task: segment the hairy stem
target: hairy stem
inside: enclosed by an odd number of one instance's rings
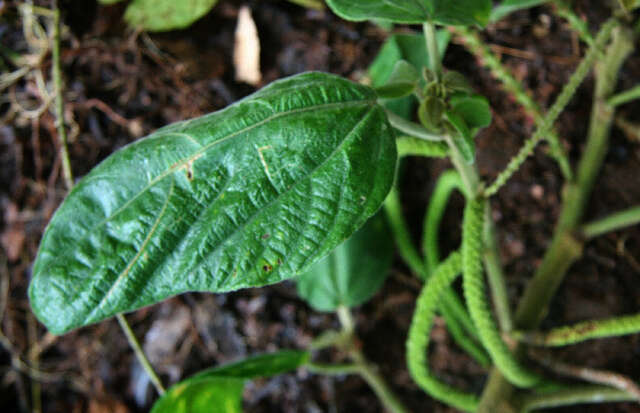
[[[430,58],[431,68],[436,76],[436,80],[440,81],[442,74],[442,65],[438,50],[436,33],[435,26],[432,22],[427,22],[423,24],[423,30],[426,43],[427,50]]]
[[[615,107],[629,102],[640,98],[640,85],[638,85],[624,92],[615,95],[608,99],[608,104]]]
[[[448,154],[448,146],[443,142],[436,142],[428,141],[408,136],[401,136],[396,139],[396,144],[399,158],[407,156],[417,156],[439,158],[445,158]]]
[[[525,160],[530,156],[537,145],[551,130],[556,120],[574,95],[580,85],[595,64],[601,50],[609,39],[613,30],[618,24],[614,18],[604,24],[598,35],[594,44],[587,53],[567,83],[546,115],[542,123],[532,137],[527,140],[519,152],[509,163],[503,172],[501,172],[494,182],[485,192],[486,196],[494,195],[511,177],[520,167]]]
[[[165,393],[165,389],[162,384],[161,381],[152,367],[134,333],[125,318],[123,314],[117,314],[116,317],[123,331],[124,332],[131,347],[134,351],[138,360],[147,374],[159,394],[162,395]]]
[[[586,403],[600,403],[630,401],[636,400],[634,396],[624,391],[606,386],[596,385],[570,387],[551,393],[533,394],[522,397],[520,401],[521,412],[525,413],[541,409],[547,409]]]
[[[399,131],[409,136],[427,141],[436,142],[442,141],[443,137],[440,135],[434,134],[430,132],[425,128],[418,124],[405,119],[385,108],[385,112],[390,125]]]

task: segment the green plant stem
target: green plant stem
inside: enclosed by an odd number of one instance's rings
[[[494,77],[502,83],[503,88],[515,98],[525,110],[528,115],[533,118],[536,123],[538,130],[544,122],[544,115],[540,107],[523,88],[521,82],[517,81],[508,69],[502,64],[500,60],[481,39],[477,32],[467,28],[460,27],[455,29],[469,51],[474,54],[491,73]],[[565,179],[571,179],[572,173],[569,160],[557,134],[551,129],[546,137],[550,145],[551,154],[558,164]]]
[[[442,65],[437,45],[437,40],[435,26],[432,22],[427,22],[423,24],[423,30],[425,38],[426,43],[426,47],[430,58],[431,68],[435,74],[438,83],[442,77]]]
[[[478,194],[480,190],[480,180],[476,171],[473,165],[466,162],[463,157],[458,148],[453,142],[452,138],[449,135],[444,138],[449,146],[449,149],[451,160],[454,166],[459,173],[464,184],[465,194],[469,199],[475,198]]]
[[[608,99],[607,103],[613,107],[621,105],[640,98],[640,85],[638,85],[624,92],[615,95]]]
[[[593,320],[582,322],[572,325],[555,328],[545,332],[516,332],[514,336],[517,340],[522,341],[528,344],[540,346],[563,346],[585,341],[591,339],[620,336],[630,334],[634,334],[640,332],[640,314],[636,314],[600,320]]]
[[[397,150],[399,159],[406,156],[416,156],[440,158],[445,158],[448,154],[448,146],[443,142],[436,142],[428,141],[408,136],[401,136],[396,139]]]
[[[375,366],[368,362],[359,348],[354,341],[355,324],[350,309],[345,306],[339,306],[336,311],[344,333],[352,337],[351,343],[348,349],[349,354],[355,363],[351,365],[335,366],[312,365],[311,369],[316,368],[323,369],[331,374],[357,373],[365,380],[388,411],[392,413],[409,413],[409,411],[402,403],[388,386],[382,377],[379,375]]]
[[[555,10],[557,15],[566,19],[572,29],[577,33],[581,40],[590,46],[594,43],[594,39],[589,30],[587,23],[573,12],[567,3],[563,0],[556,0],[555,3],[556,7]]]
[[[387,109],[384,110],[391,126],[404,134],[409,135],[409,136],[427,141],[436,142],[444,140],[442,136],[432,133],[422,126],[418,124],[405,119],[399,116]]]
[[[549,303],[571,265],[582,253],[582,244],[572,236],[582,216],[595,179],[601,168],[607,150],[610,130],[614,112],[605,101],[613,90],[617,81],[618,73],[625,59],[633,49],[633,38],[629,31],[620,28],[614,35],[612,43],[607,48],[605,58],[600,60],[596,68],[596,87],[591,120],[586,149],[579,164],[576,182],[570,182],[565,190],[562,209],[552,241],[532,279],[529,283],[519,304],[514,320],[515,329],[529,330],[535,329],[547,312]],[[489,382],[494,383],[493,388],[502,388],[502,392],[494,392],[486,389],[481,400],[479,412],[499,412],[500,405],[504,407],[506,398],[512,391],[503,390],[508,387],[498,369],[493,369]],[[606,38],[615,25],[615,21],[608,21],[601,30],[596,39],[593,50]]]
[[[590,239],[601,235],[640,223],[640,205],[626,210],[615,213],[609,216],[584,225],[582,227],[580,232],[581,232],[583,236]]]
[[[541,409],[546,409],[579,404],[632,401],[636,400],[634,396],[624,391],[606,386],[596,385],[581,385],[583,386],[570,387],[557,391],[549,393],[524,395],[520,400],[520,411],[524,413]]]
[[[601,50],[609,39],[613,30],[618,24],[617,20],[611,19],[604,24],[597,36],[593,46],[589,50],[581,62],[544,118],[544,120],[532,137],[527,140],[519,152],[509,163],[503,172],[501,172],[492,185],[486,189],[485,194],[488,197],[494,195],[509,179],[520,167],[525,160],[530,156],[537,145],[551,130],[555,122],[577,90],[579,86],[586,77],[595,63]]]
[[[53,34],[52,57],[52,73],[55,89],[55,101],[56,123],[60,145],[60,151],[61,155],[63,176],[68,190],[73,187],[73,178],[67,145],[67,137],[64,119],[64,99],[63,95],[64,91],[61,71],[60,52],[60,12],[57,4],[57,0],[53,0],[52,4],[53,18]]]
[[[117,314],[116,317],[121,327],[124,332],[131,347],[134,351],[138,360],[147,374],[159,394],[162,395],[165,393],[165,389],[146,356],[130,326],[122,314]]]

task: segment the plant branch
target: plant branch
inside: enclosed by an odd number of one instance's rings
[[[569,387],[552,393],[532,394],[523,396],[520,404],[522,413],[526,413],[534,410],[554,408],[578,404],[593,403],[619,402],[626,401],[634,401],[635,397],[627,392],[606,386],[596,385],[586,385],[588,386]]]
[[[437,45],[437,40],[435,26],[432,22],[427,22],[423,24],[423,30],[426,43],[427,50],[430,58],[431,68],[436,76],[436,80],[439,82],[442,77],[442,65]]]
[[[445,158],[448,154],[448,146],[443,142],[438,142],[428,141],[408,136],[400,136],[396,138],[396,144],[399,158],[407,156],[416,156],[440,158]]]
[[[64,91],[61,71],[60,52],[60,11],[58,7],[57,0],[52,0],[53,10],[53,36],[52,59],[52,75],[55,87],[55,101],[56,123],[60,145],[60,150],[62,161],[62,167],[64,179],[68,190],[73,187],[73,177],[70,162],[67,144],[67,137],[64,119]]]
[[[532,137],[527,140],[519,152],[509,163],[503,172],[500,173],[494,182],[484,193],[488,197],[495,194],[511,177],[519,168],[526,159],[530,156],[537,145],[551,130],[553,125],[593,66],[596,62],[597,58],[611,36],[612,31],[618,24],[617,20],[611,19],[603,25],[597,36],[593,46],[589,50],[547,113],[542,123]]]
[[[122,314],[117,314],[116,317],[121,327],[125,334],[130,345],[134,351],[138,360],[147,374],[159,394],[162,395],[165,393],[165,389],[146,356],[130,326]]]
[[[384,110],[392,127],[405,134],[415,138],[433,142],[438,142],[443,140],[442,136],[432,133],[422,126],[418,124],[405,119],[399,116],[387,109]]]
[[[546,314],[550,302],[570,266],[581,255],[582,245],[572,234],[575,230],[582,216],[595,179],[601,168],[607,150],[610,130],[614,114],[606,100],[614,89],[619,71],[624,61],[633,49],[633,35],[621,27],[613,36],[613,41],[606,50],[606,57],[598,62],[596,69],[596,86],[591,121],[586,149],[579,164],[576,181],[569,184],[565,191],[562,210],[552,241],[544,257],[533,278],[529,283],[519,304],[514,321],[516,328],[526,330],[535,329]],[[481,402],[482,412],[493,412],[505,402],[502,394],[485,391]],[[616,24],[614,20],[610,20],[600,31],[592,48],[590,58],[594,58],[596,49],[609,35]],[[506,386],[500,372],[494,369],[490,378],[490,383],[498,383],[494,387]]]
[[[582,235],[589,239],[614,231],[640,223],[640,205],[626,210],[615,213],[607,217],[589,223],[582,226],[581,231]]]
[[[523,88],[521,82],[517,81],[511,73],[501,62],[497,55],[492,52],[491,49],[484,44],[477,32],[467,28],[460,27],[454,30],[460,37],[469,51],[476,56],[485,67],[489,69],[494,78],[500,81],[506,92],[511,94],[520,105],[524,108],[526,113],[534,120],[538,129],[540,128],[544,121],[544,115],[540,107]],[[565,179],[571,179],[572,172],[568,158],[557,134],[551,129],[547,134],[546,139],[550,143],[551,155],[558,164]]]
[[[608,99],[607,103],[613,107],[621,105],[640,98],[640,85],[638,85],[628,90],[615,95]]]

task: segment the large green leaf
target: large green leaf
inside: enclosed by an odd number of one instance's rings
[[[393,256],[393,240],[387,223],[384,214],[378,213],[348,240],[337,248],[328,256],[311,267],[310,270],[300,276],[297,281],[298,293],[315,309],[319,311],[332,311],[341,305],[351,307],[359,305],[371,298],[379,289],[382,285],[389,272]]]
[[[141,28],[148,31],[164,31],[185,28],[206,14],[214,7],[218,0],[133,0],[129,5],[125,13],[125,19],[129,25]]]
[[[548,2],[551,0],[505,0],[491,10],[490,21],[494,22],[499,20],[509,14],[518,10],[534,7]]]
[[[275,283],[299,274],[346,239],[378,210],[392,184],[397,156],[393,133],[372,89],[329,74],[309,73],[278,81],[222,111],[170,125],[114,153],[79,182],[55,214],[45,231],[34,267],[29,292],[33,311],[53,333],[60,333],[124,312],[134,310],[186,291],[221,292]]]
[[[347,20],[358,21],[374,19],[380,19],[400,23],[419,24],[430,20],[434,22],[446,25],[479,25],[483,26],[487,24],[492,5],[491,0],[458,0],[454,1],[448,0],[326,0],[329,7],[338,15]]]
[[[412,64],[420,72],[424,67],[431,68],[431,62],[426,47],[424,36],[420,34],[394,34],[389,37],[384,44],[368,70],[372,85],[379,88],[389,81],[395,66],[399,60],[405,60]],[[406,119],[410,119],[418,99],[412,96],[408,96],[400,99],[390,99],[384,100],[384,106],[396,114]],[[440,59],[444,56],[451,36],[449,32],[445,30],[439,30],[436,35]]]
[[[243,387],[246,380],[262,377],[269,377],[294,370],[307,362],[309,358],[309,353],[302,351],[282,351],[275,353],[257,356],[238,362],[206,370],[195,375],[172,386],[153,406],[151,413],[241,413],[241,399]]]

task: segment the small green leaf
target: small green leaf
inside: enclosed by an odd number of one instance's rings
[[[399,60],[396,64],[387,82],[382,86],[376,88],[375,90],[379,97],[384,98],[399,98],[411,95],[414,92],[419,81],[419,74],[415,67],[413,66],[405,60]]]
[[[146,306],[187,291],[223,292],[275,283],[298,275],[350,236],[378,210],[392,185],[397,157],[394,134],[372,89],[326,73],[308,73],[277,81],[224,110],[162,128],[146,138],[120,149],[97,166],[75,186],[47,226],[35,263],[29,292],[32,309],[41,321],[55,334]]]
[[[389,79],[396,63],[403,59],[407,61],[420,71],[423,67],[430,67],[430,61],[424,37],[418,34],[394,34],[389,37],[374,60],[369,69],[369,76],[374,87],[379,87],[385,84]],[[384,106],[396,114],[406,119],[411,118],[414,109],[417,103],[417,99],[411,95],[403,98],[384,100]],[[445,30],[439,30],[436,35],[440,58],[444,56],[451,36],[449,32]]]
[[[491,124],[492,116],[491,110],[487,99],[480,95],[459,95],[451,97],[450,102],[452,107],[452,111],[461,116],[468,127],[473,130],[486,127]]]
[[[370,299],[379,289],[388,275],[393,255],[393,241],[384,214],[378,213],[348,240],[337,248],[328,256],[311,267],[309,271],[299,276],[297,280],[298,293],[303,298],[315,309],[319,311],[333,311],[340,305],[351,307],[359,305]]]
[[[445,25],[478,25],[483,26],[487,24],[491,10],[492,4],[491,0],[458,0],[454,1],[448,0],[326,0],[329,7],[338,15],[346,20],[359,21],[374,19],[379,19],[391,21],[397,23],[420,24],[429,21]]]
[[[443,81],[444,85],[448,90],[456,92],[460,92],[469,93],[474,92],[469,82],[466,77],[462,74],[458,72],[454,71],[447,71],[443,77]]]
[[[157,400],[150,413],[242,413],[241,403],[242,391],[246,380],[262,377],[269,377],[291,371],[305,364],[309,358],[309,353],[302,351],[283,351],[275,353],[256,356],[238,362],[205,370],[172,386],[166,393]]]
[[[466,162],[470,164],[474,163],[475,153],[475,146],[471,132],[462,117],[453,111],[447,111],[444,115],[454,130],[450,131],[452,140]]]
[[[125,12],[125,19],[130,26],[141,28],[148,31],[166,31],[185,28],[206,14],[214,7],[218,0],[133,0]]]
[[[518,10],[535,7],[548,2],[551,0],[505,0],[491,10],[490,21],[493,22],[498,21],[507,15]]]
[[[418,116],[421,122],[428,130],[436,132],[440,129],[442,121],[442,117],[446,109],[445,103],[439,98],[435,96],[427,96],[420,105],[418,111]]]

